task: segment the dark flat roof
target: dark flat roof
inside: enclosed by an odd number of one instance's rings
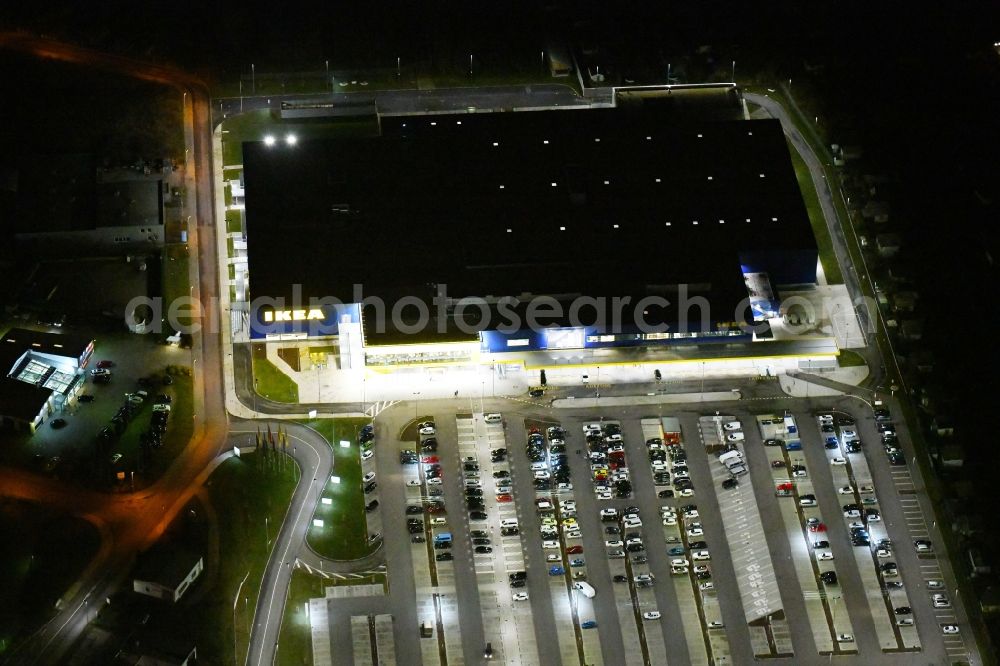
[[[679,121],[663,108],[642,108],[443,115],[382,118],[382,137],[306,142],[293,147],[243,144],[251,296],[293,297],[292,284],[301,284],[304,298],[330,296],[353,303],[351,284],[363,283],[365,295],[431,297],[438,283],[448,284],[448,296],[582,293],[589,296],[647,295],[680,283],[701,283],[708,293],[731,304],[746,295],[739,269],[739,251],[812,249],[816,246],[778,121]]]

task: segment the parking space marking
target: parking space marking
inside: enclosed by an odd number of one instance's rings
[[[493,648],[493,659],[500,663],[522,666],[533,666],[539,663],[530,602],[515,602],[506,576],[511,572],[525,570],[521,537],[501,537],[500,520],[517,518],[515,502],[498,502],[496,498],[496,481],[492,473],[508,467],[505,463],[494,465],[491,460],[491,450],[506,447],[502,425],[485,423],[482,413],[469,416],[456,417],[459,456],[464,465],[465,458],[473,457],[478,461],[482,495],[488,520],[470,523],[470,528],[489,532],[492,552],[487,554],[476,554],[473,546],[473,565],[476,575],[485,640]]]
[[[716,490],[731,475],[726,467],[710,456],[708,462],[714,491],[717,497],[726,539],[731,552],[745,618],[748,625],[759,624],[783,609],[768,545],[749,474],[741,476],[742,483],[720,495]],[[702,442],[708,452],[722,451],[726,440],[722,424],[727,421],[736,421],[734,416],[701,416],[699,426]],[[746,460],[741,441],[732,441],[742,457]],[[777,654],[769,642],[767,652],[760,656],[772,656]]]
[[[355,615],[350,618],[352,641],[352,650],[355,666],[372,666],[374,662],[373,658],[369,619],[368,615]],[[329,660],[325,663],[331,663]]]
[[[395,647],[393,637],[393,619],[391,615],[387,614],[379,614],[374,617],[375,623],[375,630],[376,644],[379,664],[391,664],[396,663]],[[355,666],[359,666],[356,662]]]
[[[676,601],[679,607],[682,627],[687,648],[689,663],[693,665],[706,665],[710,663],[710,653],[716,663],[725,663],[729,659],[730,647],[726,633],[711,635],[705,630],[704,619],[710,613],[712,618],[721,618],[717,594],[714,589],[701,591],[693,578],[689,575],[672,575]],[[665,419],[642,419],[640,423],[644,440],[660,439],[665,442],[676,440],[678,446],[683,447],[683,438],[679,421],[669,417]],[[661,519],[661,532],[666,548],[683,547],[688,553],[680,521],[673,525],[665,525]],[[677,500],[663,500],[662,505],[676,506]],[[670,429],[671,436],[666,436],[664,424]],[[694,497],[683,500],[693,502]]]

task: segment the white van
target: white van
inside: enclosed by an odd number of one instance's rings
[[[728,431],[733,431],[742,430],[741,421],[732,421],[724,424],[724,429]]]
[[[485,423],[499,423],[502,421],[502,417],[500,413],[489,413],[484,416]]]
[[[728,465],[730,461],[737,460],[742,461],[743,457],[741,452],[737,450],[732,451],[728,451],[719,456],[718,461],[724,465]]]
[[[596,594],[595,590],[588,582],[582,581],[578,581],[573,584],[573,587],[581,592],[585,596],[588,598],[594,598]]]

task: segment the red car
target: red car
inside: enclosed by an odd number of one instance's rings
[[[505,493],[496,495],[497,502],[506,503],[512,501],[512,495]]]
[[[114,362],[110,360],[100,360],[96,365],[97,368],[104,369],[110,368],[114,366]]]
[[[812,532],[825,532],[826,528],[825,524],[821,523],[809,526],[809,530]]]
[[[436,456],[423,456],[420,461],[426,464],[435,464],[439,462],[439,458]]]
[[[579,545],[575,545],[567,549],[567,554],[578,554],[583,552],[583,547]]]

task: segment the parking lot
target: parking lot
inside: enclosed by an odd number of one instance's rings
[[[466,663],[488,653],[501,664],[739,664],[766,657],[790,663],[894,663],[927,652],[958,660],[967,654],[961,614],[953,607],[914,481],[892,455],[908,445],[886,425],[891,417],[866,411],[688,412],[652,417],[627,409],[592,413],[442,413],[422,418],[420,442],[406,442],[395,472],[403,475],[412,567],[418,620],[430,622],[432,637],[420,640],[422,663]],[[387,539],[400,538],[392,532],[395,519],[386,519]]]

